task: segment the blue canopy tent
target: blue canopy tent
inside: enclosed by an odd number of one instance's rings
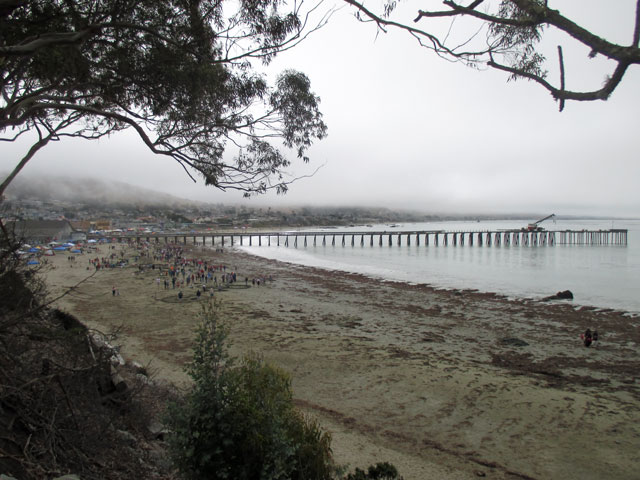
[[[66,251],[66,247],[60,246],[61,247],[56,247],[52,250],[59,251]]]
[[[27,262],[27,265],[35,265],[41,263],[36,260],[31,260]]]

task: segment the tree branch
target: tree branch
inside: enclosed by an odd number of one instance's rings
[[[51,131],[47,136],[43,137],[40,134],[40,139],[36,143],[32,145],[28,152],[20,161],[9,175],[5,179],[0,186],[0,198],[2,198],[7,187],[26,165],[33,156],[43,147],[51,140],[54,134]]]
[[[557,89],[540,76],[515,68],[500,64],[492,60],[486,63],[490,67],[510,73],[516,76],[526,78],[535,82],[541,85],[550,92],[553,97],[558,100],[562,99],[567,100],[585,101],[602,100],[606,100],[620,83],[629,65],[620,63],[612,75],[601,89],[587,92],[580,92]]]
[[[559,44],[557,48],[558,49],[558,53],[560,73],[560,91],[564,93],[565,87],[565,73],[562,48]],[[564,104],[565,102],[564,98],[560,98],[559,111],[562,112],[564,108]]]
[[[472,65],[485,64],[490,67],[510,73],[513,78],[522,78],[534,81],[549,91],[555,99],[560,100],[560,110],[564,108],[564,100],[606,100],[619,84],[629,65],[640,65],[640,0],[636,0],[636,10],[633,41],[629,46],[619,45],[597,35],[564,16],[557,10],[549,8],[548,3],[537,0],[516,0],[502,1],[496,14],[478,10],[485,0],[474,0],[465,6],[454,0],[444,0],[443,4],[450,10],[432,11],[418,10],[418,15],[413,19],[413,23],[429,18],[443,18],[470,17],[489,27],[486,45],[470,44],[477,32],[456,46],[447,45],[450,31],[443,40],[427,30],[415,28],[389,19],[392,9],[386,9],[384,16],[376,15],[357,0],[343,0],[356,8],[358,12],[381,27],[394,27],[406,31],[417,39],[422,46],[451,61],[462,61]],[[617,63],[613,74],[600,89],[583,92],[566,90],[566,73],[561,49],[559,50],[560,74],[560,88],[555,87],[545,80],[543,67],[545,58],[536,51],[536,43],[540,40],[543,27],[551,27],[565,33],[577,42],[589,48],[593,56],[600,54]],[[497,61],[498,55],[502,56],[504,64]],[[428,45],[421,41],[425,38],[429,40]],[[465,47],[470,51],[459,51]]]
[[[634,32],[633,37],[632,46],[636,47],[640,47],[640,0],[637,0],[636,7],[636,13],[634,25]]]
[[[19,56],[28,55],[34,53],[41,48],[56,45],[73,44],[78,43],[83,41],[91,35],[95,33],[96,29],[90,27],[84,30],[76,32],[56,33],[47,33],[34,38],[25,40],[28,43],[12,46],[0,46],[0,55],[9,56]]]

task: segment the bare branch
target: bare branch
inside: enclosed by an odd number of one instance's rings
[[[632,46],[636,47],[640,47],[640,0],[637,0],[636,7],[636,12],[634,26],[634,31],[632,43]]]
[[[563,92],[565,91],[565,73],[563,57],[562,46],[557,46],[558,52],[560,75],[560,91]],[[564,98],[559,98],[559,111],[562,112],[564,108],[564,104],[565,102]]]
[[[466,39],[450,40],[453,24],[452,22],[443,39],[428,29],[421,29],[404,22],[393,21],[389,17],[393,10],[386,8],[384,15],[377,15],[357,0],[343,0],[348,4],[355,7],[359,15],[377,24],[379,28],[397,28],[405,31],[417,39],[420,45],[434,52],[441,57],[450,61],[462,61],[470,65],[483,65],[510,73],[509,79],[523,78],[536,82],[549,91],[555,99],[560,100],[560,110],[564,108],[564,100],[577,100],[582,101],[607,99],[619,84],[629,66],[640,64],[640,0],[636,1],[636,12],[632,45],[627,46],[617,44],[595,34],[548,6],[548,2],[536,0],[501,0],[496,12],[489,11],[489,6],[483,10],[478,9],[488,4],[482,0],[473,0],[467,6],[452,0],[444,0],[443,4],[449,9],[437,11],[419,10],[412,23],[437,19],[467,17],[481,25],[471,34],[465,35]],[[577,42],[589,48],[593,56],[600,54],[614,61],[616,65],[614,72],[602,88],[590,91],[566,91],[566,73],[561,50],[559,50],[560,74],[560,87],[553,86],[546,80],[545,57],[535,49],[544,31],[551,27],[565,33]],[[474,40],[482,30],[487,27],[487,41],[483,44]],[[456,40],[457,45],[448,45]]]

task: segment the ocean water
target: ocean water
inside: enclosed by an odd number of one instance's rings
[[[440,246],[433,245],[433,235],[429,246],[424,245],[424,236],[420,246],[415,245],[415,235],[411,238],[412,245],[407,247],[405,235],[402,246],[398,246],[395,234],[390,248],[385,240],[382,247],[378,245],[378,238],[374,236],[374,246],[369,246],[369,237],[365,237],[365,246],[360,246],[360,237],[356,237],[355,246],[351,246],[351,237],[347,235],[345,247],[341,243],[341,236],[336,238],[336,245],[332,247],[328,236],[326,246],[312,246],[312,238],[308,238],[308,246],[304,247],[302,237],[298,241],[298,247],[280,245],[264,246],[245,246],[239,248],[251,254],[292,263],[334,270],[359,273],[383,279],[430,285],[441,288],[474,289],[484,292],[495,292],[509,297],[539,299],[562,290],[572,290],[575,304],[640,313],[640,220],[548,220],[540,225],[549,230],[586,230],[628,229],[628,245],[543,245],[535,246],[513,245],[487,246],[469,245],[466,237],[464,246],[444,245],[441,236]],[[385,231],[390,232],[431,230],[458,231],[493,231],[501,229],[521,229],[527,222],[515,221],[490,221],[484,222],[440,222],[361,226],[351,228],[313,229],[330,233],[338,231]]]

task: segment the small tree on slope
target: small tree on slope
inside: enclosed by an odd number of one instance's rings
[[[255,479],[330,480],[333,473],[329,434],[321,431],[317,423],[303,416],[293,406],[290,378],[286,373],[255,356],[245,357],[238,366],[234,366],[226,345],[227,331],[218,318],[218,310],[214,305],[204,307],[202,323],[198,326],[193,359],[186,370],[193,380],[193,386],[182,402],[170,405],[168,422],[173,433],[170,441],[173,458],[181,473],[188,479],[221,479],[248,480]]]

